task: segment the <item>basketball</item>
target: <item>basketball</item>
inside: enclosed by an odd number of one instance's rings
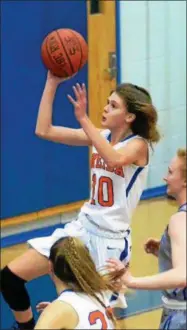
[[[48,34],[43,41],[41,48],[41,56],[43,63],[47,69],[51,71],[56,76],[65,78],[70,77],[79,71],[84,65],[87,61],[88,53],[88,47],[86,42],[81,34],[73,30],[69,29],[57,29]]]

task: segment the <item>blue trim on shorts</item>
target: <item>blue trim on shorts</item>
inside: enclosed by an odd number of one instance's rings
[[[129,245],[127,238],[124,238],[125,244],[125,248],[120,255],[120,259],[119,257],[120,261],[121,261],[125,260],[128,255],[128,251]]]
[[[128,255],[129,244],[127,238],[124,238],[125,243],[125,247],[121,254],[120,255],[120,259],[119,257],[120,261],[121,261],[125,260]],[[113,292],[115,293],[111,296],[110,301],[111,302],[117,300],[118,298],[119,293]],[[127,230],[129,236],[130,233],[130,230]]]
[[[163,330],[169,330],[169,329],[173,315],[170,315],[166,320],[165,324],[163,326]]]

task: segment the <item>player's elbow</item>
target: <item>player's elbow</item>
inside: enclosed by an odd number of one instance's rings
[[[187,280],[184,278],[180,278],[178,287],[181,288],[183,288],[187,286]]]
[[[181,269],[182,268],[178,269],[178,286],[179,288],[183,288],[187,286],[186,270],[186,269],[183,268]]]
[[[41,131],[39,130],[35,130],[35,135],[40,138],[44,138],[43,139],[47,138],[47,136],[46,132]]]
[[[38,127],[36,127],[35,131],[35,135],[39,137],[40,138],[46,139],[49,138],[50,132],[49,128],[45,129],[45,130]]]
[[[180,282],[181,286],[179,287],[183,288],[187,286],[187,282],[186,275],[185,273],[182,277],[181,275],[181,282],[180,280],[181,284]]]

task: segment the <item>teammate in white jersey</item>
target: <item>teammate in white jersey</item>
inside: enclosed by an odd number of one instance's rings
[[[49,71],[40,104],[36,128],[36,134],[40,137],[52,141],[75,146],[93,146],[91,165],[92,184],[90,201],[83,206],[77,220],[73,221],[62,228],[57,229],[51,236],[32,239],[28,243],[33,247],[23,255],[10,263],[1,272],[1,276],[3,288],[3,295],[13,312],[20,328],[31,329],[34,323],[30,302],[24,283],[48,272],[48,264],[47,260],[51,246],[60,238],[67,236],[78,236],[87,246],[98,269],[104,265],[106,260],[111,257],[120,258],[126,265],[130,259],[131,242],[130,231],[130,223],[133,212],[139,201],[145,185],[148,170],[149,158],[149,145],[158,142],[160,137],[157,128],[157,114],[149,94],[144,88],[131,84],[121,84],[109,96],[103,112],[102,122],[103,130],[96,128],[87,116],[87,100],[85,86],[77,85],[73,87],[76,100],[69,97],[74,106],[76,117],[82,129],[75,129],[53,126],[52,119],[53,103],[57,88],[63,79],[54,77]],[[19,303],[13,296],[20,296]],[[114,295],[112,299],[114,303],[116,299]]]
[[[58,294],[58,298],[51,303],[42,302],[37,307],[38,311],[44,310],[43,311],[36,325],[35,329],[113,329],[117,326],[107,299],[103,295],[102,291],[114,289],[111,282],[97,272],[95,265],[90,255],[88,250],[85,246],[79,239],[71,237],[67,237],[59,240],[53,245],[50,252],[49,261],[50,272]],[[115,277],[120,275],[115,274]]]

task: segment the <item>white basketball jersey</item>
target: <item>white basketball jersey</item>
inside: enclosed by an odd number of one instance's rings
[[[61,294],[57,299],[61,301],[65,302],[72,306],[78,315],[79,321],[78,326],[74,329],[114,329],[113,323],[108,318],[106,314],[105,309],[96,299],[90,297],[85,294],[79,293],[74,292],[70,290],[64,290]],[[109,302],[105,300],[105,302],[103,299],[107,299],[106,298],[102,298],[103,301],[106,305],[107,306],[109,306]]]
[[[91,163],[91,177],[92,185],[91,194],[89,202],[85,203],[81,209],[82,212],[88,215],[93,223],[94,223],[102,229],[111,231],[116,233],[125,231],[130,225],[132,215],[139,201],[146,184],[146,182],[148,171],[148,163],[146,166],[142,167],[134,165],[122,166],[114,169],[107,166],[94,147],[93,148]],[[136,135],[132,135],[113,146],[114,149],[119,149],[123,147],[133,139],[142,137]],[[109,130],[104,130],[101,134],[109,141],[110,141],[111,134]]]

